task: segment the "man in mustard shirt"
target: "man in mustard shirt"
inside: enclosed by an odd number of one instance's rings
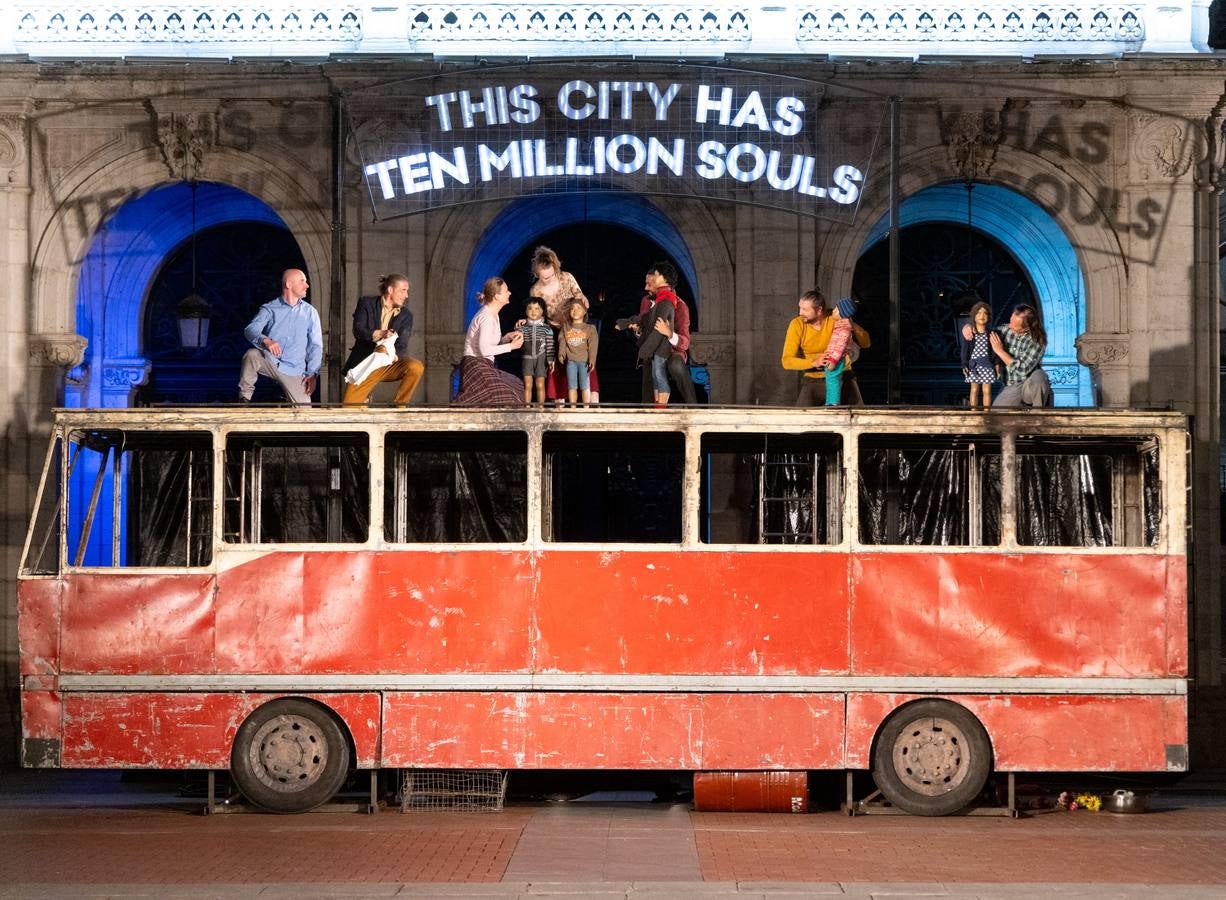
[[[806,407],[824,405],[826,392],[824,367],[820,363],[832,335],[835,320],[828,313],[823,296],[815,289],[802,294],[798,302],[798,316],[790,323],[785,339],[781,360],[784,369],[803,373],[795,406]],[[842,405],[863,405],[863,399],[849,358],[843,377]],[[869,334],[857,324],[853,324],[853,341],[859,348],[870,347]]]

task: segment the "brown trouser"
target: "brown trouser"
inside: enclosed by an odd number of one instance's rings
[[[366,402],[370,394],[378,384],[385,382],[400,381],[394,401],[397,406],[407,406],[424,372],[424,364],[419,360],[411,358],[399,358],[391,364],[376,370],[360,383],[346,385],[342,403],[346,405],[358,405]]]

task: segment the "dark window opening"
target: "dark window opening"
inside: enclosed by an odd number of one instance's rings
[[[224,541],[236,543],[290,543],[303,542],[358,543],[367,541],[370,499],[368,442],[366,434],[330,433],[326,434],[231,434],[227,441],[225,467]]]
[[[39,491],[28,537],[29,543],[23,558],[21,573],[43,575],[59,573],[60,548],[62,483],[61,478],[62,440],[57,436],[49,449],[49,455]]]
[[[1153,545],[1157,539],[1160,504],[1160,486],[1156,440],[1140,438],[1134,441],[1104,440],[1083,436],[1072,438],[1019,437],[1017,444],[1017,541],[1025,546],[1132,546]]]
[[[938,436],[908,435],[902,438],[868,434],[860,439],[859,464],[859,540],[866,544],[957,546],[997,545],[1000,540],[1000,440],[976,436]]]
[[[702,439],[702,481],[700,499],[701,541],[713,544],[832,544],[841,541],[842,492],[841,437],[834,435],[707,434]]]
[[[385,497],[384,526],[386,539],[393,542],[523,542],[527,536],[527,434],[518,432],[467,433],[463,432],[387,434],[385,456]]]
[[[89,431],[69,435],[68,560],[71,565],[169,567],[206,565],[211,561],[213,508],[213,463],[211,434],[187,432]]]
[[[684,457],[684,436],[677,433],[550,433],[543,435],[547,519],[544,534],[546,540],[562,542],[679,543],[682,537],[682,504]]]

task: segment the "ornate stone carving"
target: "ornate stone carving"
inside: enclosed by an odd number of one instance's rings
[[[26,117],[17,115],[0,114],[0,181],[11,184],[25,181],[22,170],[27,156]]]
[[[110,360],[103,366],[102,381],[103,389],[111,391],[117,390],[126,391],[146,383],[152,368],[152,363],[147,359],[140,357]]]
[[[975,43],[1082,42],[1122,44],[1132,49],[1141,49],[1145,36],[1143,17],[1146,7],[1141,4],[1122,6],[1069,6],[996,4],[958,5],[942,7],[920,4],[911,6],[868,3],[854,7],[838,4],[802,8],[798,12],[798,39],[801,43],[819,41],[907,41]]]
[[[691,340],[690,357],[693,362],[714,366],[734,366],[736,361],[736,350],[734,340],[726,336],[710,336],[694,335]]]
[[[1086,333],[1077,337],[1074,342],[1077,352],[1077,359],[1082,365],[1091,366],[1113,365],[1124,364],[1128,358],[1130,347],[1128,334],[1118,333],[1108,333],[1094,334]]]
[[[1044,365],[1044,370],[1048,375],[1050,383],[1054,386],[1077,386],[1080,382],[1080,372],[1078,366],[1050,366]]]
[[[1172,118],[1157,116],[1139,116],[1134,120],[1135,134],[1133,145],[1135,159],[1140,165],[1139,175],[1143,181],[1155,177],[1167,179],[1181,177],[1188,171],[1195,159],[1199,134],[1187,124]]]
[[[29,340],[28,348],[30,363],[35,365],[71,368],[78,366],[83,362],[85,351],[88,345],[88,340],[80,335],[66,333],[62,334],[46,334],[32,335]]]
[[[205,4],[189,7],[144,2],[93,4],[86,2],[68,6],[53,4],[24,4],[17,22],[17,40],[21,43],[76,42],[104,43],[172,43],[176,45],[206,43],[283,43],[287,41],[351,41],[361,36],[361,7],[347,4],[330,5],[285,3],[271,4]]]
[[[971,181],[987,177],[995,160],[1001,137],[1000,115],[994,111],[946,113],[942,112],[941,122],[942,140],[946,146],[951,167],[965,181]]]
[[[217,129],[218,117],[216,111],[166,111],[156,110],[156,137],[158,146],[171,178],[183,181],[193,181],[203,165],[205,154],[217,145]]]
[[[427,342],[425,363],[429,366],[449,366],[460,363],[463,353],[463,335],[447,336],[440,335]]]
[[[582,7],[548,4],[532,5],[471,3],[413,6],[408,23],[409,38],[416,42],[447,41],[504,40],[562,42],[663,42],[744,43],[751,39],[750,11],[713,4],[696,6],[663,6],[651,4],[598,4]]]

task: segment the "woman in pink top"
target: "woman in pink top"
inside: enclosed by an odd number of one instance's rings
[[[478,296],[483,306],[474,316],[466,333],[461,370],[461,389],[456,401],[458,405],[487,406],[523,406],[523,389],[518,378],[497,368],[493,357],[519,348],[523,341],[523,334],[517,330],[502,336],[498,313],[510,300],[510,291],[503,279],[496,277],[487,280]]]

